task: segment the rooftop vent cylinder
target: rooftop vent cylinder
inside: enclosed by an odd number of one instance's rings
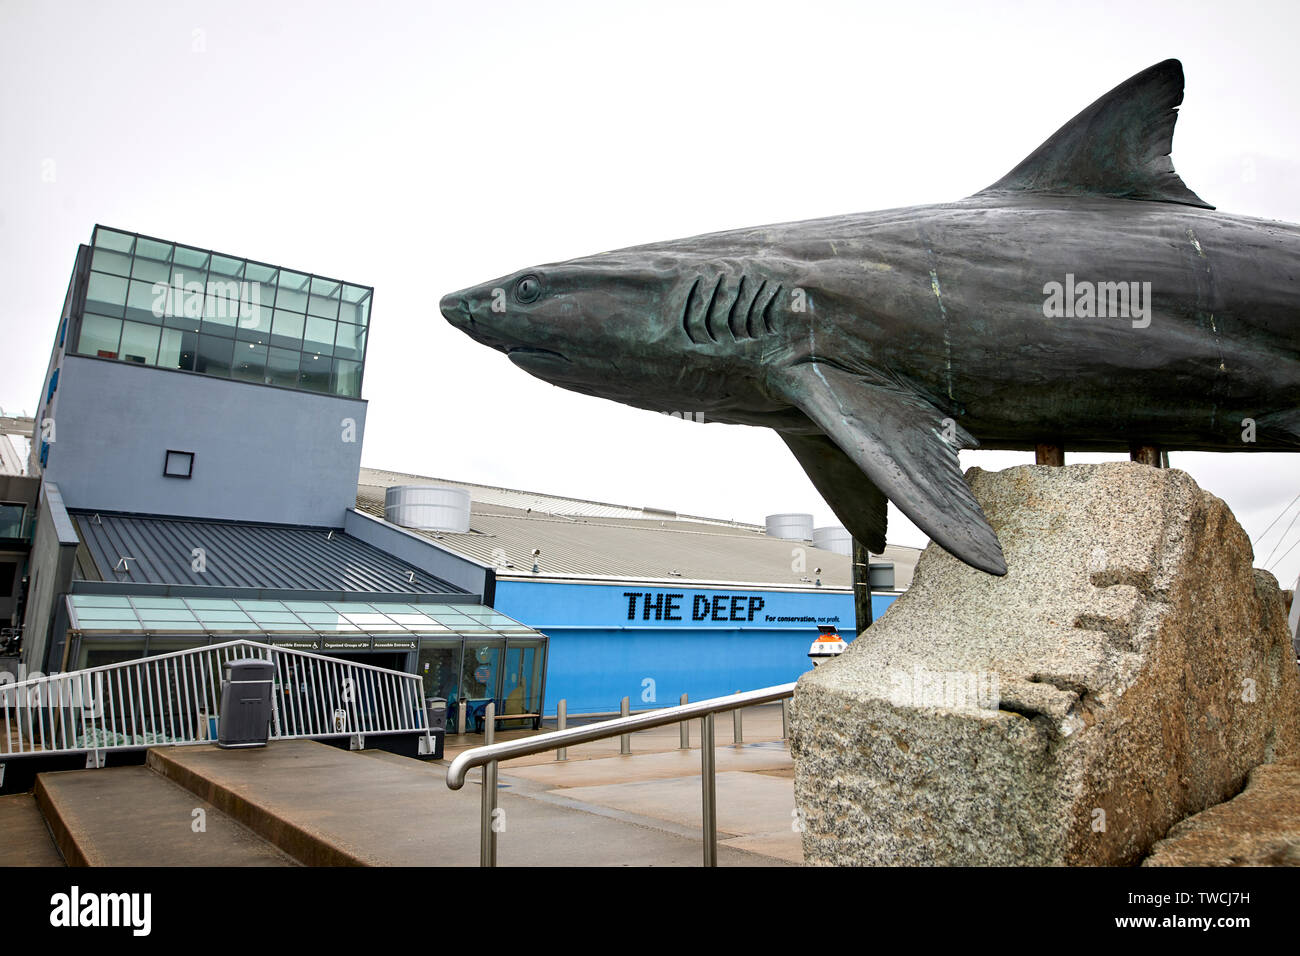
[[[385,495],[385,519],[404,528],[461,533],[467,533],[470,529],[470,494],[467,489],[441,486],[419,486],[406,485],[387,487]]]
[[[848,531],[841,526],[828,526],[813,529],[812,538],[814,547],[820,549],[847,556],[852,556],[852,537]]]
[[[766,517],[766,532],[768,536],[793,541],[807,541],[812,539],[813,533],[813,518],[812,514],[794,513],[787,514],[774,514]]]

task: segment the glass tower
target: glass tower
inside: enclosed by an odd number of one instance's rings
[[[356,398],[360,396],[373,288],[96,225],[79,306],[72,314],[70,353],[244,381]]]

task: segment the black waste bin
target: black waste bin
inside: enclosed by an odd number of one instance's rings
[[[225,662],[218,730],[218,745],[223,748],[261,747],[267,744],[272,716],[272,696],[275,665],[265,659],[251,658]]]
[[[447,713],[447,702],[445,698],[437,697],[426,698],[426,714],[429,732],[445,732]]]

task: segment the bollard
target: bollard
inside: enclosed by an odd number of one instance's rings
[[[497,761],[491,761],[483,767],[483,790],[481,804],[480,867],[495,867],[497,863],[497,845],[495,823],[495,815],[497,800]],[[494,742],[495,732],[495,702],[488,702],[485,711],[484,746],[491,746]]]
[[[733,712],[733,742],[737,745],[743,744],[743,727],[742,712],[740,708],[736,708]],[[738,695],[741,691],[739,689],[736,692]]]
[[[703,865],[707,867],[716,867],[717,861],[716,795],[714,739],[714,714],[710,713],[701,717],[701,777],[703,840]]]
[[[630,744],[630,734],[624,734],[620,736],[620,754],[627,755],[631,753]],[[630,715],[630,699],[626,695],[622,700],[620,706],[620,713],[622,717],[626,717]]]
[[[457,721],[457,732],[458,736],[464,736],[467,732],[466,726],[467,720],[467,701],[463,698],[458,702]]]
[[[679,724],[680,738],[680,745],[679,749],[689,749],[689,722],[684,720]],[[679,702],[682,706],[688,703],[688,693],[682,693]]]
[[[557,705],[557,730],[562,731],[566,729],[567,725],[567,699],[561,699]],[[567,747],[559,747],[556,751],[556,761],[567,760]]]

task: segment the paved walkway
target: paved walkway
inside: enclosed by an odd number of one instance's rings
[[[679,724],[631,734],[631,755],[620,755],[618,738],[570,747],[566,761],[556,761],[554,753],[538,754],[501,763],[498,779],[504,793],[645,828],[656,829],[701,841],[702,798],[700,784],[699,720],[690,724],[690,750],[680,750]],[[727,847],[756,854],[771,862],[802,863],[801,838],[794,825],[793,764],[783,740],[780,705],[766,705],[745,710],[742,715],[742,745],[734,744],[734,721],[723,714],[715,722],[717,785],[717,816],[720,858]],[[448,736],[444,753],[447,763],[463,750],[482,745],[482,736]],[[516,836],[510,829],[507,809],[507,831],[498,837],[498,855],[504,864],[508,841],[534,839],[528,834]],[[497,734],[497,741],[533,736],[537,731],[514,731]],[[653,865],[654,860],[628,860],[637,865]],[[476,770],[466,790],[478,781]]]
[[[63,862],[33,796],[29,793],[0,796],[0,867],[37,866],[62,866]]]
[[[43,795],[58,820],[56,836],[78,862],[124,865],[282,864],[289,861],[260,838],[306,864],[430,865],[477,866],[482,772],[473,770],[461,791],[448,790],[445,781],[450,756],[483,742],[481,737],[451,738],[443,762],[417,761],[379,751],[354,753],[307,740],[278,741],[263,749],[223,750],[210,745],[155,748],[148,766],[45,774]],[[505,762],[499,769],[498,863],[502,866],[699,866],[703,855],[698,722],[691,727],[692,749],[681,750],[677,725],[632,734],[631,755],[620,755],[618,738],[572,747],[565,762],[547,753]],[[781,735],[780,708],[768,706],[745,712],[743,745],[732,742],[730,718],[716,724],[718,863],[724,866],[780,866],[802,862],[799,836],[793,826],[792,763]],[[0,836],[30,835],[29,850],[0,852],[0,863],[28,865],[60,862],[32,795],[0,799]],[[207,830],[194,831],[195,808],[205,809]],[[531,735],[516,730],[501,738]]]

